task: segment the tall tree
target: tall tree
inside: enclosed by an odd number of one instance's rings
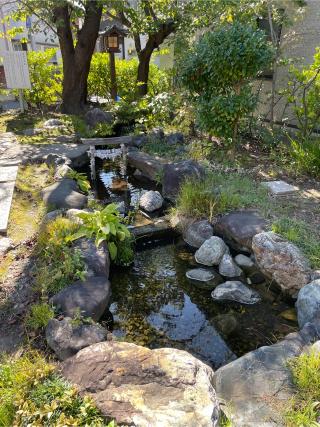
[[[18,4],[18,8],[12,15],[16,20],[22,19],[27,15],[31,15],[37,18],[34,22],[33,31],[39,31],[46,32],[48,29],[58,36],[63,64],[63,77],[62,112],[70,114],[78,114],[84,110],[87,99],[87,80],[89,72],[91,60],[98,35],[102,12],[103,2],[100,0],[79,0],[75,1],[69,0],[20,0]]]
[[[139,92],[142,96],[147,94],[147,89],[150,62],[153,52],[157,49],[174,34],[178,33],[186,35],[190,39],[200,28],[207,28],[214,25],[217,21],[224,20],[243,19],[247,20],[253,17],[256,12],[264,5],[265,0],[223,0],[104,0],[107,7],[106,15],[113,19],[119,20],[123,25],[127,27],[134,40],[139,63],[137,79]],[[141,39],[143,35],[146,40]]]

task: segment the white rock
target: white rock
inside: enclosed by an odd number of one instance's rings
[[[154,191],[152,190],[146,192],[142,195],[140,199],[139,204],[141,208],[148,212],[152,212],[161,208],[163,204],[163,199],[161,195],[158,191]]]
[[[218,265],[220,262],[224,254],[228,252],[229,250],[227,246],[221,238],[216,236],[213,236],[204,242],[196,252],[195,254],[195,258],[198,263],[209,266]]]

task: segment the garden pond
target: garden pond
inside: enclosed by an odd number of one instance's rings
[[[175,238],[171,235],[160,241],[149,240],[138,244],[133,265],[127,268],[113,267],[110,278],[112,285],[112,299],[110,309],[113,319],[111,327],[114,335],[121,339],[152,348],[171,347],[187,350],[216,368],[258,347],[279,341],[285,335],[298,329],[293,310],[289,304],[280,298],[279,294],[268,288],[266,283],[251,286],[261,294],[262,302],[252,305],[242,305],[234,303],[223,303],[215,301],[211,298],[210,291],[199,288],[185,276],[187,271],[198,266],[194,259],[193,251],[179,238]],[[93,185],[97,199],[104,203],[116,202],[122,204],[127,212],[131,210],[137,213],[138,201],[143,190],[156,189],[156,185],[136,178],[131,170],[124,165],[119,150],[111,150],[108,158],[96,158]],[[141,221],[145,217],[138,213]]]

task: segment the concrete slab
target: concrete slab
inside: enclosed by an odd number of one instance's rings
[[[6,234],[7,230],[8,223],[11,205],[14,189],[15,185],[15,181],[10,181],[8,182],[0,182],[0,233],[5,234]]]
[[[284,181],[280,180],[281,181],[276,181],[262,182],[261,185],[268,188],[269,192],[273,195],[277,196],[288,195],[295,193],[299,191],[299,188],[295,186],[289,184]]]
[[[6,166],[0,168],[0,182],[4,182],[15,181],[16,179],[18,168],[18,166]]]

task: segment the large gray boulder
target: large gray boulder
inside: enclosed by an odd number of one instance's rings
[[[213,235],[213,228],[211,224],[206,220],[199,220],[192,223],[184,230],[183,234],[183,238],[186,243],[192,247],[196,248],[200,248],[201,245]]]
[[[246,211],[238,211],[232,212],[219,218],[214,227],[214,233],[223,238],[227,244],[237,251],[251,251],[252,241],[253,236],[265,230],[267,226],[266,222],[257,212],[248,210]]]
[[[147,191],[140,197],[139,204],[140,207],[147,212],[153,212],[161,208],[163,204],[164,201],[160,193],[157,191],[149,190],[151,191]]]
[[[80,209],[87,205],[87,197],[77,191],[78,187],[75,181],[67,178],[63,178],[63,179],[43,189],[41,192],[42,197],[44,202],[49,206],[57,209],[61,208],[65,209],[74,208]]]
[[[225,281],[227,282],[221,284],[221,285],[217,286],[211,294],[212,298],[216,301],[229,301],[249,305],[255,304],[261,301],[260,295],[255,290],[251,289],[239,281]]]
[[[305,285],[310,282],[311,270],[310,265],[307,259],[295,245],[287,241],[280,236],[272,232],[263,232],[254,236],[252,242],[252,247],[255,257],[258,266],[264,275],[277,284],[283,292],[293,296]]]
[[[127,155],[127,160],[130,165],[135,168],[139,170],[143,175],[145,177],[153,181],[160,180],[163,173],[163,168],[167,161],[161,158],[152,156],[146,153],[138,151],[132,151],[130,150]]]
[[[212,236],[202,244],[195,254],[195,258],[198,263],[209,266],[219,265],[220,262],[225,253],[227,253],[229,250],[227,246],[222,239],[216,236]]]
[[[104,124],[102,123],[108,124],[112,124],[114,120],[113,115],[111,112],[106,112],[103,110],[99,108],[93,108],[88,111],[85,115],[85,120],[88,126],[92,128],[93,128],[98,124]]]
[[[242,271],[240,267],[235,263],[231,255],[227,253],[225,253],[222,257],[222,258],[219,265],[219,272],[222,276],[230,278],[234,278],[239,277],[242,275]]]
[[[306,285],[299,291],[297,300],[296,305],[298,317],[298,322],[301,329],[306,323],[311,322],[317,322],[320,326],[320,278]]]
[[[68,317],[61,320],[51,319],[46,328],[46,339],[49,346],[55,353],[60,360],[64,360],[72,356],[82,349],[98,342],[105,341],[107,338],[107,330],[97,324],[85,324],[81,323],[79,324]]]
[[[281,415],[287,406],[288,401],[293,397],[296,391],[292,383],[292,377],[288,362],[291,358],[299,356],[302,352],[308,350],[314,341],[319,340],[319,333],[313,325],[308,324],[299,332],[290,334],[283,340],[273,345],[259,348],[218,369],[215,373],[214,378],[215,387],[218,397],[226,403],[225,407],[234,427],[260,426],[273,427],[280,427],[286,425]]]
[[[104,313],[107,308],[108,308],[111,294],[111,284],[105,276],[97,276],[95,277],[90,277],[84,281],[78,281],[63,289],[57,294],[50,299],[50,303],[55,306],[57,310],[65,316],[72,317],[80,313],[83,317],[91,317],[93,320],[98,321]]]
[[[111,341],[97,343],[80,351],[74,356],[62,363],[62,375],[69,381],[77,386],[81,394],[89,395],[93,400],[103,415],[115,420],[118,425],[135,425],[141,427],[180,427],[193,426],[214,427],[218,425],[219,413],[219,404],[212,384],[213,372],[211,368],[195,358],[187,352],[171,348],[164,348],[152,350],[131,343]]]
[[[93,239],[88,239],[84,237],[77,240],[73,242],[73,247],[80,251],[83,260],[86,266],[87,277],[98,276],[104,276],[107,278],[109,277],[110,263],[109,253],[107,247],[105,243],[100,244],[97,248]]]
[[[199,179],[203,178],[205,174],[204,168],[196,162],[192,160],[185,160],[178,162],[165,164],[163,168],[162,187],[162,193],[167,199],[175,200],[180,190],[181,185],[185,180],[190,178]]]

